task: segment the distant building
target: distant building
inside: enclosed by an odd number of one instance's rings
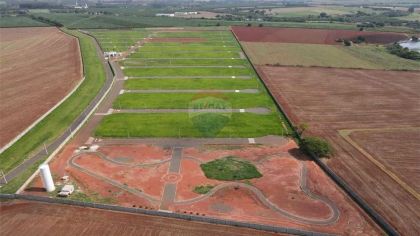
[[[104,57],[115,57],[120,55],[121,54],[115,51],[110,51],[108,52],[104,52]]]
[[[173,17],[176,15],[172,13],[173,14],[162,13],[158,13],[156,14],[154,15],[156,16],[160,16],[169,17]]]

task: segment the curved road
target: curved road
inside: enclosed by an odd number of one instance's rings
[[[239,187],[244,188],[252,192],[257,197],[260,202],[270,209],[280,214],[289,219],[303,223],[318,225],[329,225],[334,223],[339,219],[340,213],[338,207],[329,199],[311,192],[307,185],[307,170],[306,163],[300,162],[301,169],[300,170],[300,175],[299,182],[301,190],[310,198],[319,201],[327,205],[331,212],[331,214],[328,218],[324,219],[309,218],[307,217],[297,215],[281,208],[267,198],[262,191],[255,187],[247,184],[236,182],[229,182],[218,185],[211,190],[206,194],[188,200],[172,202],[176,205],[181,205],[192,204],[206,199],[217,193],[219,191],[226,188]],[[125,185],[84,168],[76,163],[74,162],[83,154],[92,153],[104,160],[119,165],[146,167],[160,165],[169,161],[172,159],[166,159],[158,162],[139,164],[134,165],[129,163],[119,162],[108,157],[100,152],[97,151],[93,152],[83,152],[75,155],[68,161],[69,165],[85,173],[136,195],[144,198],[154,205],[163,201],[143,192]],[[191,157],[185,157],[188,159],[192,159],[201,163],[201,161]],[[257,162],[259,163],[268,159],[269,158],[265,158]]]

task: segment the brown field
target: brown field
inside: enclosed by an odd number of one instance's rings
[[[281,67],[259,66],[258,71],[278,102],[291,118],[294,124],[307,123],[310,127],[306,134],[321,136],[329,140],[335,150],[335,154],[326,163],[340,176],[379,213],[403,235],[420,235],[420,210],[418,186],[420,179],[419,165],[420,159],[419,143],[420,131],[420,74],[416,72],[409,72],[313,68]]]
[[[66,96],[82,78],[82,67],[79,47],[77,39],[67,35],[55,28],[4,28],[0,29],[0,60],[1,64],[0,71],[0,118],[0,146],[5,145],[13,139]]]
[[[14,235],[18,236],[25,235],[119,235],[142,235],[199,236],[209,235],[213,236],[232,235],[259,235],[264,236],[273,235],[282,235],[266,232],[243,228],[211,224],[160,217],[103,210],[73,206],[23,201],[0,202],[0,211],[1,215],[0,228],[0,235]]]
[[[290,43],[319,44],[342,44],[335,41],[338,39],[354,39],[358,36],[363,36],[366,40],[367,43],[384,44],[392,43],[407,38],[407,35],[399,33],[381,32],[373,32],[345,30],[310,29],[288,28],[260,27],[247,27],[235,26],[231,28],[240,41],[247,42],[267,42]]]
[[[174,212],[256,223],[295,228],[312,231],[338,234],[344,232],[348,235],[377,235],[381,232],[375,225],[325,174],[317,165],[299,152],[295,142],[291,140],[286,141],[277,145],[213,146],[185,147],[182,151],[179,172],[171,172],[173,149],[156,145],[138,144],[104,144],[98,143],[99,147],[96,151],[77,154],[74,146],[69,146],[49,164],[57,183],[62,184],[58,178],[64,175],[69,175],[72,182],[79,186],[78,190],[88,195],[97,196],[116,204],[128,207],[138,207],[155,210],[160,209]],[[201,163],[231,155],[243,158],[253,163],[264,176],[246,181],[222,181],[206,178],[200,167]],[[38,177],[24,193],[29,194],[43,194],[41,181]],[[207,194],[199,194],[193,191],[195,187],[204,185],[216,186]],[[176,186],[172,201],[170,195],[166,192],[168,184]]]

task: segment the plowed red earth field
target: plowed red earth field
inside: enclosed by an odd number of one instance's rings
[[[18,201],[1,203],[0,208],[1,215],[0,228],[0,235],[73,235],[151,235],[186,236],[207,235],[211,236],[234,235],[259,235],[263,236],[274,235],[282,235],[244,228],[210,224],[153,216],[126,213],[72,206],[34,202]]]
[[[350,40],[355,39],[359,36],[363,36],[367,43],[386,44],[402,40],[407,38],[407,35],[401,33],[381,32],[367,32],[363,31],[341,30],[313,29],[291,28],[258,27],[244,27],[236,26],[231,28],[240,41],[249,42],[268,42],[291,43],[320,44],[341,44],[335,41],[338,39],[348,39]]]
[[[18,135],[49,110],[68,94],[82,78],[82,67],[79,47],[77,39],[66,34],[55,28],[4,28],[0,29],[0,61],[1,61],[0,72],[0,146],[5,145]]]
[[[380,214],[403,235],[420,235],[420,206],[419,202],[420,158],[419,138],[420,134],[420,74],[416,72],[340,69],[314,68],[280,67],[259,66],[258,71],[277,101],[291,118],[294,124],[306,123],[310,126],[307,135],[321,136],[329,140],[335,149],[335,155],[326,163],[340,176]]]

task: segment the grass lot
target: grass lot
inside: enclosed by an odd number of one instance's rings
[[[158,114],[154,113],[144,114],[124,114],[112,114],[105,117],[95,131],[95,135],[99,137],[187,137],[203,137],[202,131],[194,123],[188,113],[178,113]],[[274,113],[267,115],[260,115],[248,113],[233,113],[228,121],[224,123],[219,132],[216,133],[215,137],[241,137],[245,138],[254,137],[258,137],[268,135],[280,135],[288,131],[282,130],[281,121],[278,114]]]
[[[68,32],[78,37],[82,53],[85,72],[85,79],[75,93],[71,96],[37,125],[12,146],[0,155],[0,169],[6,173],[18,165],[33,152],[41,149],[44,143],[48,144],[60,135],[67,130],[67,128],[86,107],[99,91],[105,80],[105,74],[103,66],[100,60],[97,56],[94,42],[90,37],[75,31]],[[31,175],[33,171],[27,171],[21,176],[17,178],[13,185],[9,190],[13,192]],[[35,170],[35,167],[30,170]]]
[[[253,62],[260,65],[269,64],[291,65],[332,67],[345,68],[383,69],[402,70],[420,70],[420,62],[404,59],[388,53],[384,46],[366,45],[355,45],[350,47],[330,45],[300,44],[276,43],[250,43],[246,42],[242,44]]]
[[[172,90],[181,89],[260,89],[261,93],[255,94],[233,93],[202,93],[198,94],[188,93],[160,93],[156,94],[126,93],[118,96],[112,106],[117,109],[166,109],[239,108],[262,107],[272,109],[272,113],[266,115],[247,113],[155,113],[129,114],[119,113],[106,116],[96,130],[95,135],[102,137],[232,137],[256,137],[274,134],[280,135],[288,133],[281,124],[282,119],[275,107],[273,102],[259,82],[249,62],[245,59],[231,59],[231,57],[239,58],[240,47],[230,32],[213,32],[201,31],[199,32],[165,32],[153,33],[154,37],[201,37],[209,41],[201,43],[162,43],[148,42],[136,53],[132,54],[121,63],[125,76],[138,77],[145,77],[140,79],[130,79],[125,82],[125,89],[168,89]],[[227,54],[225,44],[220,39],[221,35],[233,45],[234,52]],[[149,65],[154,66],[183,65],[194,67],[178,67],[157,68],[129,67]],[[234,79],[229,76],[242,76],[251,76],[251,79]],[[228,77],[223,79],[209,79],[204,76],[217,76]],[[228,68],[229,65],[243,65],[245,68]],[[152,79],[160,76],[169,78]],[[223,66],[218,68],[204,66]],[[216,59],[204,59],[210,57]],[[194,78],[182,78],[189,76]]]
[[[235,51],[220,51],[212,52],[214,51],[198,52],[181,51],[171,52],[164,51],[144,52],[137,52],[130,55],[130,58],[239,58],[239,54],[237,50],[233,50]],[[223,50],[222,47],[221,50]]]
[[[247,80],[227,79],[182,79],[182,82],[180,83],[173,79],[131,79],[126,81],[124,85],[125,89],[137,90],[148,89],[229,89],[249,89],[258,88],[260,85],[256,80],[252,79]]]
[[[123,71],[126,76],[138,77],[157,76],[217,76],[248,76],[253,75],[249,68],[125,68]]]
[[[142,53],[157,52],[169,52],[178,51],[199,52],[220,51],[224,50],[225,51],[230,51],[239,52],[241,47],[237,46],[223,47],[223,45],[203,45],[191,46],[183,44],[181,44],[177,46],[150,46],[150,43],[145,45],[138,50]]]
[[[118,97],[113,104],[113,107],[117,109],[168,109],[172,108],[177,109],[188,109],[192,101],[203,98],[212,98],[221,99],[230,104],[230,108],[242,108],[265,107],[272,107],[273,104],[269,96],[264,93],[256,94],[234,93],[216,93],[212,94],[204,93],[200,94],[188,93],[170,93],[150,94],[130,93],[126,93],[119,96]]]
[[[167,66],[171,65],[173,66],[178,65],[189,66],[187,65],[199,66],[197,65],[204,66],[220,66],[233,65],[231,66],[238,65],[248,65],[248,62],[246,60],[237,58],[235,59],[218,59],[220,58],[212,59],[181,59],[177,58],[173,59],[154,59],[130,58],[120,62],[120,65],[125,66],[158,66],[156,65],[163,66]]]
[[[119,52],[128,50],[130,46],[134,45],[138,41],[145,37],[150,33],[146,30],[89,30],[90,34],[91,34],[97,39],[101,46],[104,51],[119,51]]]
[[[229,181],[246,179],[259,178],[263,176],[257,169],[254,165],[247,161],[233,156],[229,156],[223,158],[214,160],[200,165],[201,168],[207,178],[221,180],[225,180]]]
[[[46,26],[50,26],[46,24],[38,21],[36,21],[28,17],[24,16],[1,16],[0,19],[0,27],[31,27]]]

